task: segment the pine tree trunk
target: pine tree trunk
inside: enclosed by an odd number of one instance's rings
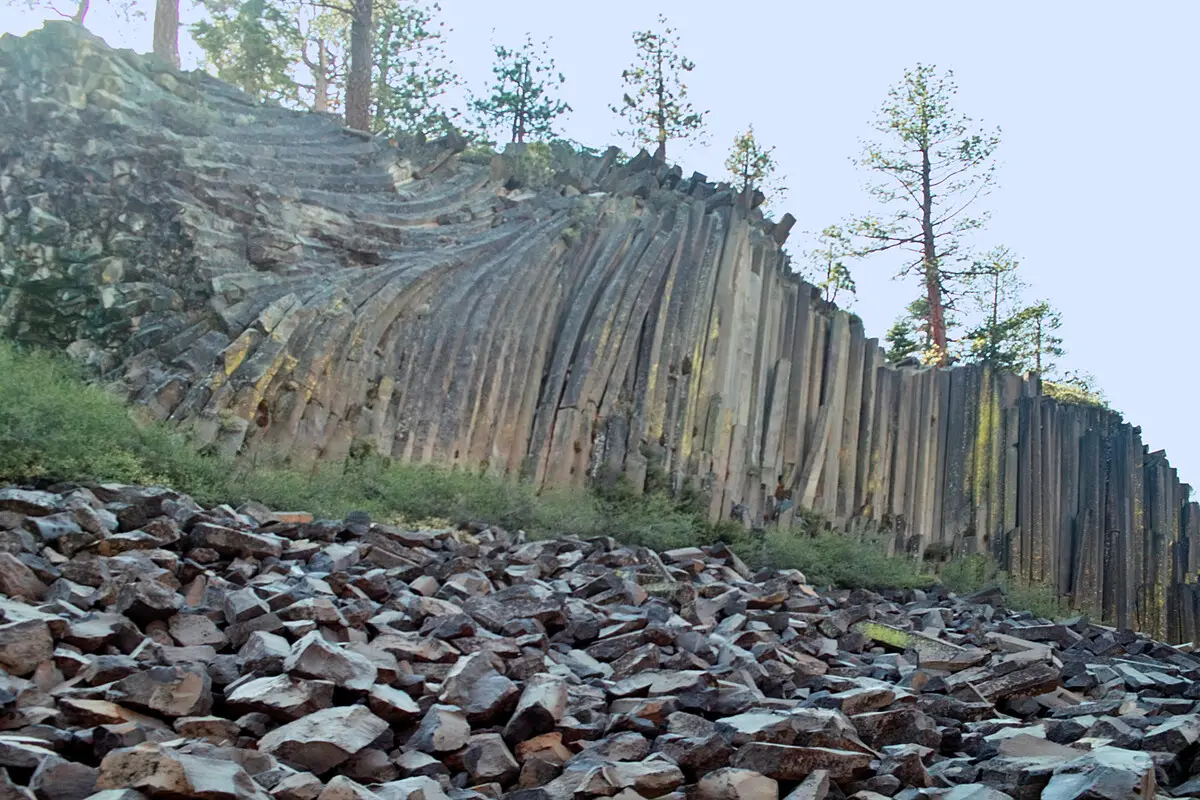
[[[925,145],[922,149],[922,225],[923,255],[922,268],[928,305],[929,336],[937,350],[937,364],[945,366],[948,362],[947,336],[942,297],[940,269],[937,255],[935,233],[932,220],[933,196],[931,182],[930,150]]]
[[[1042,371],[1042,319],[1038,316],[1036,324],[1036,338],[1035,361],[1035,368],[1040,378]]]
[[[72,18],[74,22],[81,25],[84,24],[85,19],[90,7],[90,0],[80,0],[80,1],[75,14]]]
[[[178,44],[179,14],[179,0],[156,0],[155,13],[153,23],[153,54],[176,69],[180,67]]]
[[[667,130],[666,109],[666,93],[663,62],[662,42],[659,42],[656,57],[656,93],[657,105],[656,118],[658,130],[658,146],[654,157],[665,162],[666,158]]]
[[[993,276],[993,293],[989,337],[989,359],[994,367],[998,359],[998,338],[999,340],[998,320],[999,272]]]
[[[372,59],[373,0],[354,0],[353,7],[354,13],[351,23],[350,48],[350,65],[346,85],[346,123],[348,127],[367,132],[370,128],[370,98]]]
[[[316,68],[314,72],[314,84],[315,88],[314,111],[320,113],[329,112],[329,93],[328,56],[323,38],[318,38],[316,42],[318,49]]]

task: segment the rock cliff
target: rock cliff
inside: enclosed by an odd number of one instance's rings
[[[1135,428],[1110,411],[1063,405],[1041,396],[1039,382],[974,366],[945,370],[892,368],[856,318],[827,305],[791,273],[781,247],[792,220],[773,223],[725,187],[641,156],[620,164],[615,150],[595,158],[563,149],[525,148],[496,158],[471,154],[457,141],[389,143],[350,133],[333,118],[260,106],[204,74],[175,72],[131,53],[114,51],[69,23],[55,23],[22,39],[0,38],[0,330],[22,341],[62,348],[93,367],[158,416],[189,428],[201,444],[226,455],[264,453],[302,461],[343,458],[355,448],[401,459],[525,477],[543,486],[615,479],[706,494],[712,515],[761,518],[780,480],[799,505],[818,509],[846,528],[872,523],[891,533],[900,553],[992,551],[1016,575],[1053,585],[1078,605],[1177,642],[1197,632],[1195,578],[1200,562],[1200,510],[1161,452],[1149,453]]]

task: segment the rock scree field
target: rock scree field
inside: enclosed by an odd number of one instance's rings
[[[0,489],[0,791],[5,798],[132,800],[138,798],[512,800],[858,798],[1181,798],[1200,791],[1199,658],[1182,649],[1079,619],[1054,623],[1005,609],[998,589],[955,598],[939,590],[817,592],[797,570],[753,572],[722,544],[658,552],[602,537],[529,541],[524,534],[484,525],[418,531],[375,522],[363,512],[335,522],[251,505],[205,507],[168,488],[74,483]]]

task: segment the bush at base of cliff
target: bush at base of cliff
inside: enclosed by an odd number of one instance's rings
[[[879,590],[929,587],[934,579],[918,570],[918,564],[909,558],[889,556],[883,540],[869,534],[850,534],[833,531],[825,523],[814,527],[811,519],[806,519],[804,523],[790,528],[772,528],[734,547],[749,564],[778,568],[795,568],[801,570],[812,585]]]
[[[1062,619],[1072,615],[1072,611],[1061,599],[1049,585],[1016,578],[1003,571],[989,555],[975,554],[954,559],[940,568],[937,580],[948,589],[958,594],[965,594],[993,587],[999,587],[1004,593],[1008,607],[1014,610],[1029,611],[1037,617],[1050,620]]]

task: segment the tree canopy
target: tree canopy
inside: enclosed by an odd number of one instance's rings
[[[486,96],[474,99],[472,103],[486,137],[494,141],[503,139],[520,144],[528,139],[543,140],[556,136],[555,126],[563,115],[571,111],[571,107],[557,96],[566,78],[556,68],[554,59],[549,56],[546,41],[536,46],[529,35],[518,49],[494,44],[495,61],[492,69],[493,77]]]
[[[935,66],[920,64],[906,71],[901,82],[891,88],[873,126],[880,138],[866,142],[856,163],[870,174],[869,192],[881,207],[879,213],[861,216],[853,226],[865,253],[899,250],[910,254],[902,265],[900,275],[918,274],[925,292],[928,333],[937,364],[949,362],[946,318],[946,294],[954,292],[954,266],[963,249],[963,235],[983,227],[987,215],[976,208],[978,200],[994,186],[994,153],[999,143],[999,130],[980,130],[970,118],[956,111],[952,105],[957,89],[952,72],[939,73]]]
[[[725,166],[732,186],[740,193],[760,191],[767,201],[784,190],[781,181],[781,177],[777,175],[778,166],[774,157],[775,147],[766,147],[758,141],[752,124],[746,131],[736,136],[725,162]]]
[[[679,46],[680,39],[663,14],[658,16],[658,28],[634,32],[633,37],[636,53],[634,62],[621,73],[625,89],[621,103],[609,108],[624,120],[624,126],[618,135],[632,138],[639,146],[655,146],[655,156],[666,159],[668,141],[698,139],[704,133],[707,111],[697,111],[688,98],[688,87],[682,78],[695,68],[695,63],[681,54]]]

